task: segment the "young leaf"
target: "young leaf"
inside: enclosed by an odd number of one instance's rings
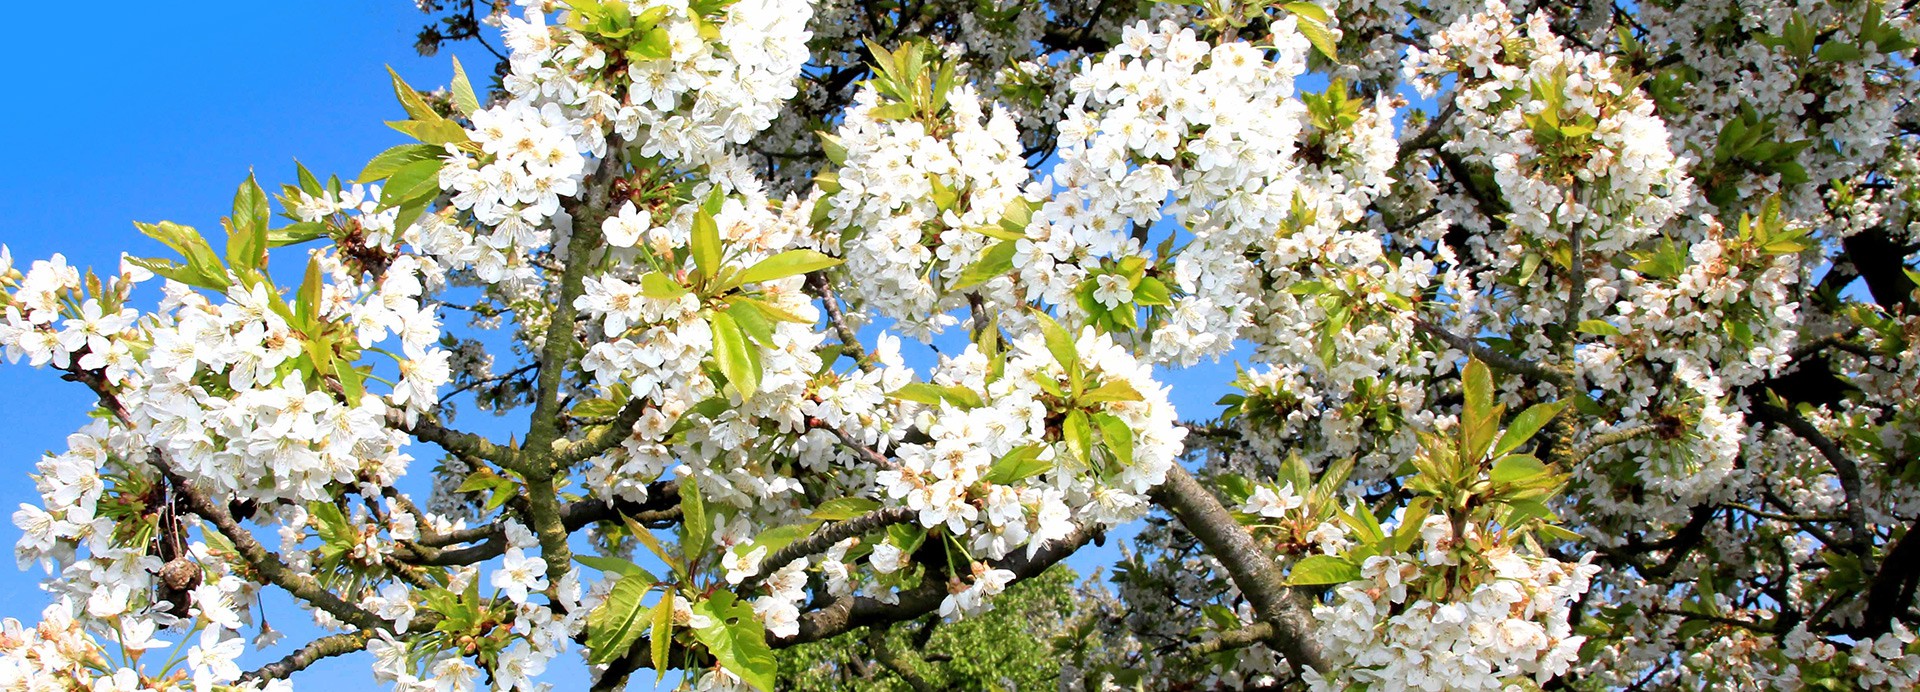
[[[776,660],[765,640],[765,633],[750,605],[740,602],[732,592],[720,589],[706,599],[691,606],[695,614],[705,616],[709,622],[708,626],[694,630],[696,638],[705,645],[721,666],[757,689],[769,692],[773,689],[776,669]]]
[[[854,518],[880,508],[880,502],[869,498],[853,497],[842,497],[822,503],[816,510],[809,514],[809,518],[831,521],[841,521]]]
[[[1518,415],[1499,439],[1491,455],[1502,456],[1512,451],[1529,440],[1542,428],[1572,402],[1564,400],[1531,406]]]
[[[693,258],[697,268],[702,276],[710,278],[716,274],[722,261],[722,249],[717,224],[711,215],[703,211],[694,215],[691,233],[691,246]]]
[[[367,183],[385,179],[393,175],[406,165],[422,161],[439,159],[445,152],[443,147],[424,144],[403,144],[388,149],[377,155],[369,162],[360,174],[357,182]]]
[[[1143,306],[1172,306],[1172,301],[1169,290],[1160,279],[1152,277],[1145,277],[1133,289],[1134,303]]]
[[[1062,435],[1071,456],[1077,461],[1083,464],[1088,462],[1091,443],[1091,426],[1088,416],[1084,411],[1076,409],[1069,412],[1063,422]]]
[[[470,116],[481,108],[473,88],[457,56],[453,60],[453,74],[451,87],[453,102],[461,114]]]
[[[227,255],[229,266],[239,273],[246,274],[260,270],[265,263],[268,228],[271,216],[267,196],[257,183],[255,176],[251,174],[237,191],[233,205],[233,214],[230,219]]]
[[[1490,476],[1493,483],[1510,485],[1527,483],[1547,473],[1547,468],[1539,459],[1531,455],[1521,454],[1502,456],[1493,463]]]
[[[1144,398],[1141,393],[1125,380],[1114,379],[1106,382],[1100,386],[1086,392],[1079,398],[1079,402],[1088,404],[1097,403],[1133,401],[1140,401]]]
[[[1464,405],[1460,423],[1463,455],[1475,460],[1480,459],[1486,452],[1499,422],[1494,411],[1494,387],[1491,373],[1485,364],[1476,359],[1468,362],[1462,374]]]
[[[745,335],[732,316],[724,312],[716,312],[709,315],[714,339],[714,358],[723,375],[738,391],[743,401],[752,397],[756,391],[760,374],[757,359],[749,351],[755,347],[747,343]]]
[[[949,290],[957,291],[966,289],[986,282],[1010,272],[1013,268],[1013,258],[1017,248],[1015,240],[1004,240],[988,250],[980,260],[969,266],[947,286]]]
[[[1287,580],[1288,585],[1301,586],[1328,585],[1338,584],[1359,579],[1361,574],[1359,568],[1347,559],[1331,555],[1313,555],[1302,559],[1293,565]]]
[[[1074,383],[1076,391],[1078,387],[1079,361],[1073,335],[1045,313],[1036,310],[1033,314],[1041,329],[1045,345],[1049,351],[1067,372],[1069,382]]]
[[[1133,466],[1133,431],[1125,422],[1116,416],[1106,413],[1094,414],[1093,419],[1100,430],[1105,447],[1121,466]]]
[[[667,551],[653,534],[651,530],[629,517],[622,515],[622,520],[633,537],[672,569],[683,579],[687,577],[685,563]]]
[[[596,665],[610,662],[625,654],[640,636],[644,628],[641,619],[643,608],[642,599],[652,588],[654,581],[644,576],[628,575],[620,578],[606,598],[588,617],[588,661]]]
[[[1337,49],[1337,43],[1331,31],[1325,23],[1304,15],[1296,15],[1298,29],[1309,41],[1312,45],[1330,61],[1338,62]]]
[[[704,551],[710,534],[711,526],[702,495],[696,481],[696,476],[691,474],[680,479],[680,505],[683,517],[682,534],[682,551],[690,564]]]
[[[625,577],[630,576],[640,576],[649,584],[656,583],[660,581],[647,570],[628,560],[616,557],[575,555],[575,560],[581,564],[608,574]]]
[[[663,680],[669,668],[668,659],[672,642],[673,611],[674,594],[667,593],[655,604],[651,617],[652,624],[650,638],[652,660],[657,671],[657,682]]]
[[[442,119],[421,97],[418,92],[411,87],[389,66],[388,70],[390,74],[393,88],[405,111],[412,120],[431,122]]]
[[[1039,445],[1029,444],[1014,448],[994,462],[982,479],[988,482],[1001,485],[1009,485],[1053,469],[1053,464],[1049,461],[1039,459],[1042,449]]]
[[[736,283],[747,284],[775,280],[831,267],[840,264],[841,260],[807,248],[787,251],[762,260],[735,277]]]

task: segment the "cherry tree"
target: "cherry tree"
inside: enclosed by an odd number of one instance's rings
[[[1091,591],[1066,636],[1065,687],[1276,686],[1310,689],[1911,688],[1920,678],[1916,618],[1920,356],[1913,61],[1920,36],[1906,4],[1878,2],[1275,4],[1254,1],[858,4],[776,0],[525,0],[475,7],[422,47],[501,28],[498,88],[477,90],[457,63],[450,87],[425,94],[392,77],[411,142],[378,154],[348,182],[307,172],[273,196],[249,178],[215,238],[172,222],[137,225],[175,253],[84,272],[57,256],[19,267],[0,249],[0,348],[97,394],[95,417],[33,471],[42,502],[15,512],[20,566],[47,570],[51,601],[38,624],[0,630],[0,685],[33,689],[282,689],[317,660],[366,650],[376,678],[404,690],[531,689],[557,656],[583,657],[603,690],[674,674],[696,689],[774,688],[777,650],[924,618],[965,620],[1117,526],[1147,518],[1109,594]],[[328,632],[251,671],[236,661],[274,638],[256,615],[267,592],[285,593]],[[1221,418],[1170,404],[1184,366],[1227,357],[1243,366]],[[463,430],[450,403],[462,394],[482,410],[524,412],[528,427],[503,441]],[[933,338],[964,344],[918,368],[904,355]],[[433,493],[409,498],[394,483],[424,473]]]

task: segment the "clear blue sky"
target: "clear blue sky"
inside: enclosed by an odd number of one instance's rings
[[[389,64],[422,89],[446,83],[451,71],[448,53],[422,59],[413,52],[413,34],[424,19],[407,0],[349,0],[345,2],[114,2],[90,17],[64,4],[28,3],[15,6],[0,27],[0,81],[8,87],[8,106],[0,110],[0,238],[20,264],[62,252],[75,265],[113,268],[122,249],[143,256],[164,255],[164,249],[138,233],[130,222],[170,220],[214,231],[250,167],[270,192],[291,179],[296,156],[317,174],[350,177],[374,154],[404,139],[381,123],[400,116],[382,67]],[[9,516],[19,503],[38,502],[27,474],[44,451],[64,448],[64,435],[83,424],[91,401],[84,389],[23,365],[0,365],[0,417],[9,432],[0,448],[0,517]],[[1233,371],[1227,362],[1180,373],[1175,403],[1187,417],[1207,417]],[[47,599],[38,591],[39,571],[20,572],[0,566],[0,616],[35,622]],[[326,662],[294,679],[299,686],[325,689],[370,682],[364,656]],[[300,614],[276,607],[273,624],[293,635],[265,656],[252,655],[245,665],[281,657],[313,632]],[[577,658],[562,657],[548,677],[560,690],[585,686]],[[1104,548],[1087,550],[1070,561],[1083,574],[1118,557],[1114,540]],[[484,71],[493,59],[476,45],[453,49],[475,71]],[[19,531],[5,520],[0,540],[8,555]],[[468,417],[462,424],[504,435],[504,426]]]

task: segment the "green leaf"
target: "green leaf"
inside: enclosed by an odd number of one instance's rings
[[[810,249],[797,249],[783,252],[763,260],[749,268],[733,279],[740,284],[756,283],[775,280],[832,267],[841,264],[841,260]]]
[[[265,264],[268,228],[271,217],[267,196],[258,184],[254,175],[250,174],[246,181],[238,188],[233,205],[233,214],[230,218],[227,257],[229,265],[237,272],[244,274],[259,271]]]
[[[634,46],[633,52],[639,56],[651,60],[660,60],[670,58],[672,53],[670,36],[668,30],[663,27],[656,27],[646,32]]]
[[[1547,473],[1546,465],[1536,457],[1526,454],[1514,454],[1501,457],[1494,462],[1490,475],[1492,482],[1509,485],[1525,483]]]
[[[690,564],[704,551],[711,532],[711,523],[702,494],[698,486],[695,474],[690,474],[679,479],[680,505],[683,517],[682,534],[682,551]]]
[[[386,208],[398,206],[408,202],[437,195],[440,190],[439,183],[439,174],[444,162],[439,158],[411,162],[402,167],[388,178],[381,195],[381,207]]]
[[[1603,320],[1597,319],[1588,319],[1578,323],[1576,330],[1582,333],[1600,336],[1617,336],[1623,334],[1617,327]]]
[[[446,153],[443,147],[425,144],[403,144],[388,149],[377,155],[367,164],[360,174],[357,182],[367,183],[385,179],[393,175],[407,165],[428,160],[438,160]]]
[[[1024,232],[1017,230],[1011,230],[998,226],[976,226],[968,229],[998,240],[1017,241],[1025,237]]]
[[[405,111],[411,119],[421,121],[434,121],[444,119],[428,105],[418,92],[408,85],[389,65],[388,68],[393,88]]]
[[[444,119],[430,121],[390,121],[386,123],[390,128],[408,135],[420,142],[427,145],[459,144],[469,141],[466,131],[452,121]]]
[[[1479,460],[1486,452],[1499,422],[1494,410],[1494,387],[1490,371],[1484,363],[1474,358],[1465,367],[1463,373],[1463,387],[1464,405],[1460,423],[1463,455],[1473,460]]]
[[[589,614],[587,647],[589,651],[588,659],[591,664],[606,664],[624,655],[641,635],[644,628],[641,618],[643,607],[642,600],[653,587],[653,580],[643,575],[625,575],[618,580],[604,601]]]
[[[180,253],[186,262],[178,263],[165,260],[135,260],[141,265],[164,277],[199,287],[222,291],[231,286],[232,280],[225,267],[204,238],[193,228],[164,221],[157,224],[134,223],[138,229]]]
[[[1077,386],[1079,369],[1079,362],[1073,334],[1060,325],[1044,312],[1036,310],[1033,314],[1040,327],[1045,345],[1056,361],[1062,365],[1068,375],[1068,380]]]
[[[1169,290],[1163,282],[1157,278],[1151,277],[1145,277],[1133,289],[1134,303],[1143,306],[1172,306],[1172,301]]]
[[[1557,402],[1539,404],[1531,406],[1518,415],[1499,439],[1491,455],[1500,456],[1512,451],[1529,440],[1542,428],[1572,402],[1564,400]]]
[[[1062,436],[1070,454],[1074,459],[1082,464],[1088,463],[1091,444],[1091,426],[1088,416],[1084,411],[1076,409],[1068,412],[1063,422]]]
[[[968,388],[959,386],[947,386],[915,382],[903,386],[894,392],[894,396],[899,399],[937,406],[943,402],[964,410],[968,410],[984,406],[985,402],[979,394]]]
[[[1287,581],[1288,585],[1299,586],[1330,585],[1352,581],[1360,578],[1360,568],[1344,558],[1330,555],[1312,555],[1298,561],[1291,568]]]
[[[1327,24],[1305,16],[1296,15],[1298,29],[1309,41],[1312,45],[1330,61],[1338,63],[1337,48],[1337,43]]]
[[[661,272],[651,272],[642,276],[640,280],[641,292],[644,296],[657,299],[676,299],[691,292],[686,288]]]
[[[306,242],[329,235],[329,229],[324,223],[316,222],[297,222],[278,229],[271,229],[268,234],[268,247],[273,248],[283,247]]]
[[[755,348],[746,342],[745,335],[732,316],[724,312],[714,312],[710,317],[714,341],[714,358],[723,375],[738,391],[743,401],[752,397],[756,391],[760,374],[759,361],[751,351]]]
[[[982,480],[999,485],[1009,485],[1051,470],[1054,466],[1050,461],[1038,459],[1044,448],[1035,444],[1027,444],[1014,448],[994,462]]]
[[[703,277],[711,278],[717,273],[722,261],[722,248],[717,225],[711,214],[702,211],[694,215],[691,233],[691,246],[693,258],[697,268]]]
[[[1858,46],[1850,43],[1830,40],[1822,44],[1816,53],[1816,58],[1824,62],[1850,62],[1862,59],[1865,55],[1864,51]]]
[[[1323,7],[1307,2],[1291,2],[1281,6],[1287,11],[1298,16],[1303,19],[1307,19],[1324,24],[1332,21]]]
[[[677,434],[704,421],[710,421],[731,408],[731,402],[726,398],[717,396],[698,402],[681,414],[669,431],[669,435]]]
[[[706,600],[695,603],[692,608],[695,613],[709,618],[710,625],[695,630],[695,637],[705,645],[721,666],[757,689],[769,692],[775,687],[776,658],[765,640],[765,632],[755,616],[751,606],[738,600],[732,592],[721,590],[715,592]]]
[[[669,668],[668,662],[672,639],[674,595],[667,592],[655,605],[651,615],[652,625],[650,637],[652,660],[657,673],[657,682],[663,680]]]
[[[625,403],[607,398],[597,398],[578,403],[572,409],[570,415],[576,418],[605,418],[615,416],[622,408]]]
[[[1370,509],[1363,505],[1356,503],[1349,508],[1338,511],[1341,517],[1359,536],[1363,544],[1368,545],[1376,544],[1385,538],[1384,529]]]
[[[989,249],[980,260],[964,269],[948,286],[949,290],[959,291],[990,281],[1013,270],[1013,259],[1016,249],[1016,240],[1004,240]]]
[[[858,497],[842,497],[823,503],[809,515],[810,518],[831,521],[841,521],[854,518],[880,508],[882,503],[873,499]]]
[[[737,547],[733,549],[744,553],[763,546],[769,554],[778,551],[796,541],[811,534],[821,526],[821,520],[805,523],[780,526],[761,532],[748,547]],[[773,570],[783,566],[765,565],[764,569]]]
[[[780,321],[804,324],[812,324],[814,320],[809,320],[789,311],[762,300],[743,295],[736,295],[730,300],[736,305],[741,305],[752,308],[766,319],[773,321]]]
[[[1127,381],[1115,379],[1105,382],[1100,386],[1086,392],[1077,401],[1088,404],[1114,402],[1137,401],[1143,400],[1143,395]]]
[[[1133,463],[1133,431],[1125,422],[1116,416],[1106,413],[1098,413],[1091,416],[1100,431],[1105,447],[1122,467],[1130,467]]]
[[[838,137],[823,131],[815,131],[816,135],[820,140],[823,153],[834,166],[844,166],[848,151],[844,144]]]
[[[588,556],[576,555],[575,560],[581,564],[610,575],[629,576],[638,576],[643,578],[649,583],[657,583],[661,581],[644,568],[628,560],[616,557],[602,556]]]
[[[669,553],[654,535],[652,531],[630,517],[622,515],[621,519],[633,537],[683,579],[687,578],[686,569],[686,563]]]
[[[750,305],[737,301],[728,301],[724,312],[731,317],[749,339],[749,344],[758,344],[771,347],[774,324],[764,314]]]
[[[481,108],[473,88],[457,56],[452,59],[453,73],[451,89],[453,103],[460,113],[470,116]]]

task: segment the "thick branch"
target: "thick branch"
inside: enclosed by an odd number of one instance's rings
[[[1307,608],[1285,583],[1279,566],[1232,517],[1228,510],[1183,467],[1176,465],[1168,472],[1167,481],[1150,492],[1154,502],[1166,508],[1206,547],[1209,554],[1222,563],[1232,580],[1262,619],[1277,628],[1273,640],[1276,647],[1297,668],[1304,666],[1323,671],[1326,667],[1325,657],[1308,636],[1312,621]]]
[[[1490,349],[1469,338],[1450,332],[1423,319],[1415,318],[1414,323],[1418,330],[1497,368],[1530,377],[1566,388],[1574,386],[1575,382],[1572,373],[1547,365],[1519,359]]]
[[[1235,650],[1263,642],[1272,637],[1275,630],[1270,622],[1261,621],[1239,629],[1223,632],[1218,635],[1204,640],[1186,650],[1187,655],[1195,658],[1204,657],[1218,652]]]
[[[865,597],[835,599],[819,610],[801,616],[799,632],[793,637],[771,639],[770,644],[777,648],[826,639],[859,627],[913,619],[937,609],[948,593],[946,581],[928,578],[914,589],[900,592],[896,605]],[[1070,535],[1045,545],[1030,558],[1022,552],[992,563],[993,567],[1015,572],[1015,582],[1031,578],[1075,552],[1094,537],[1098,530],[1088,526],[1080,526]]]
[[[631,435],[634,427],[642,417],[647,407],[645,399],[635,398],[627,402],[607,424],[592,426],[582,438],[555,450],[557,468],[564,470],[573,464],[599,455],[619,445]]]
[[[652,483],[648,489],[648,499],[643,502],[584,500],[563,505],[559,510],[564,530],[570,534],[586,526],[627,516],[647,526],[676,521],[680,518],[677,481]],[[401,545],[412,553],[402,556],[410,564],[448,566],[473,564],[500,556],[505,550],[505,522],[495,522],[486,525],[443,533],[430,540]],[[478,543],[468,547],[443,550],[439,548],[460,543]]]
[[[549,317],[538,358],[539,368],[535,388],[534,405],[525,447],[534,455],[549,455],[551,443],[559,437],[559,392],[566,365],[575,348],[575,322],[578,312],[575,302],[585,291],[585,279],[592,266],[589,257],[601,242],[599,226],[609,211],[608,191],[614,178],[624,166],[623,142],[609,140],[608,145],[610,156],[601,161],[586,185],[585,196],[571,209],[575,220],[567,248],[566,265],[559,278],[559,289]]]
[[[396,410],[389,410],[387,419],[388,425],[423,441],[430,442],[459,457],[490,461],[507,468],[518,468],[518,455],[516,450],[496,444],[480,436],[446,427],[430,414],[422,414],[409,424],[404,414]]]
[[[1652,424],[1646,424],[1613,431],[1594,436],[1589,439],[1573,451],[1572,459],[1575,463],[1592,455],[1605,448],[1659,432],[1660,426]]]
[[[264,682],[286,678],[323,659],[357,652],[365,649],[373,638],[372,630],[361,630],[355,632],[331,635],[318,638],[283,658],[245,674],[238,680],[242,684],[253,682]]]
[[[1868,540],[1868,524],[1863,504],[1864,485],[1858,465],[1813,424],[1795,413],[1758,400],[1751,405],[1756,416],[1783,426],[1810,444],[1826,458],[1836,474],[1844,493],[1851,540],[1859,542]]]
[[[880,509],[854,518],[829,524],[773,553],[761,561],[758,571],[741,583],[740,590],[744,591],[759,583],[768,574],[796,560],[822,552],[844,540],[895,524],[911,521],[918,516],[916,511],[903,507],[893,507]]]

